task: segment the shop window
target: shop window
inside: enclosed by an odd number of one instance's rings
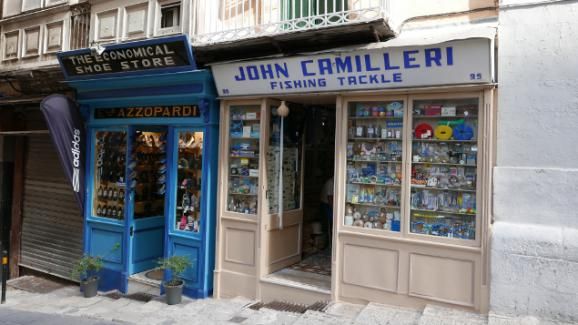
[[[92,216],[122,220],[124,219],[125,195],[126,135],[125,131],[97,131],[95,138],[95,154],[94,158],[95,170],[93,182],[93,193]]]
[[[260,137],[260,106],[257,105],[253,106],[233,106],[230,108],[229,143],[229,168],[228,185],[227,210],[233,212],[256,215],[258,206],[259,180],[259,159]]]
[[[270,133],[268,151],[266,156],[267,160],[267,168],[268,192],[267,196],[269,209],[269,213],[273,214],[278,213],[280,204],[283,205],[282,211],[288,211],[300,208],[301,192],[301,176],[302,140],[301,135],[298,130],[290,134],[292,122],[295,121],[295,114],[290,115],[284,119],[283,135],[281,132],[281,119],[277,114],[277,106],[271,106]],[[281,165],[281,147],[283,154],[283,162]],[[283,144],[281,144],[281,135],[283,138]]]
[[[414,131],[411,149],[411,163],[410,232],[414,233],[440,237],[475,240],[476,236],[477,197],[478,127],[478,99],[455,99],[453,100],[444,100],[414,101],[413,106],[413,125]]]
[[[346,210],[344,221],[345,226],[361,227],[399,232],[402,218],[401,205],[401,192],[403,179],[402,166],[403,149],[404,101],[388,101],[386,102],[358,102],[350,103],[348,109],[347,166],[346,189]]]
[[[202,176],[203,168],[202,164],[203,142],[204,132],[178,132],[178,164],[177,191],[176,222],[175,229],[186,232],[192,232],[196,233],[200,231],[201,211]]]
[[[162,4],[160,7],[160,29],[161,33],[174,33],[179,32],[180,28],[181,20],[181,7],[180,3],[170,3],[168,4]]]

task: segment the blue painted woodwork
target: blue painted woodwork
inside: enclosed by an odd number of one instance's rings
[[[212,294],[215,239],[218,148],[218,130],[219,112],[211,74],[205,70],[181,70],[169,74],[163,72],[89,79],[68,81],[69,85],[76,89],[79,103],[88,128],[87,155],[86,202],[84,227],[84,251],[90,254],[103,256],[106,265],[101,273],[100,290],[118,289],[126,293],[130,275],[155,267],[158,257],[176,255],[188,255],[194,264],[183,276],[186,282],[184,293],[192,297],[205,297]],[[125,192],[125,211],[123,221],[92,216],[95,164],[94,142],[97,131],[127,131],[127,144],[126,161],[130,161],[134,132],[136,128],[156,130],[162,129],[167,131],[167,174],[164,216],[134,219],[134,198],[130,191]],[[178,133],[184,131],[195,131],[204,132],[202,163],[201,225],[199,233],[184,233],[175,228],[177,217],[176,212]],[[175,105],[179,104],[198,104],[202,116],[190,118],[93,119],[95,108],[165,105]],[[118,244],[120,249],[111,252],[112,248]]]

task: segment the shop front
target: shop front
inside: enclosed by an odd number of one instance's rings
[[[217,210],[217,240],[215,275],[215,296],[222,297],[241,295],[266,301],[278,300],[311,303],[322,301],[373,302],[419,307],[432,302],[484,312],[488,311],[488,236],[491,211],[491,168],[493,161],[495,83],[493,59],[495,29],[490,27],[464,33],[411,39],[402,37],[384,43],[293,57],[215,64],[212,69],[221,101],[221,116],[219,181],[221,185]]]
[[[158,287],[162,276],[155,269],[160,258],[176,255],[188,257],[192,264],[183,275],[186,284],[184,294],[194,297],[205,297],[212,293],[212,273],[214,261],[214,240],[217,169],[218,114],[210,71],[196,69],[188,38],[179,36],[175,37],[107,46],[101,54],[87,49],[59,54],[59,59],[70,86],[76,89],[78,102],[86,124],[86,151],[84,245],[85,253],[103,258],[105,266],[101,274],[100,290],[118,289],[126,293],[142,291],[148,286]]]

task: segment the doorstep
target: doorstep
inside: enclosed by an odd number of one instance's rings
[[[155,272],[155,269],[152,269],[131,275],[128,280],[128,287],[127,294],[144,293],[152,295],[159,296],[160,294],[161,281],[146,275],[150,272]]]

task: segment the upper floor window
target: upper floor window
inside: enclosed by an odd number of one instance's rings
[[[181,22],[181,3],[175,3],[161,4],[160,9],[160,31],[163,33],[171,33],[178,32],[180,28]]]

